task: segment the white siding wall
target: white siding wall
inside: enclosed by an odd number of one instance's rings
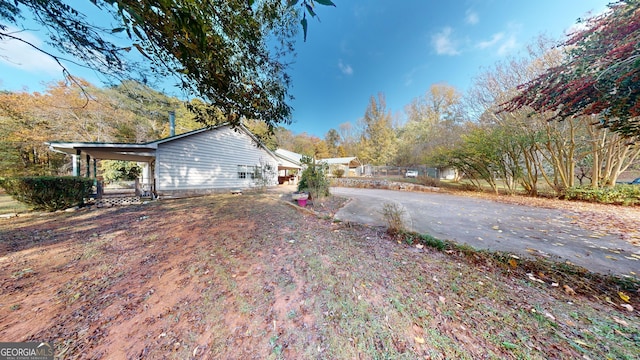
[[[229,125],[158,144],[156,155],[157,185],[157,191],[170,190],[191,190],[208,189],[247,188],[255,186],[255,180],[249,179],[239,179],[238,174],[238,165],[259,166],[268,162],[275,170],[269,184],[277,184],[277,162],[269,153],[262,148],[257,146],[251,137],[241,130],[235,132]]]

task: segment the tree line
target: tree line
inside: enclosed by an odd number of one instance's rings
[[[553,112],[537,112],[527,107],[506,111],[502,111],[503,104],[519,92],[518,86],[563,61],[563,52],[549,39],[541,37],[529,45],[527,56],[505,60],[481,71],[465,95],[449,84],[434,84],[422,95],[411,100],[400,113],[393,114],[388,110],[383,92],[371,97],[362,117],[353,123],[347,122],[329,131],[321,138],[305,133],[295,134],[282,126],[272,127],[260,120],[245,120],[246,125],[271,149],[284,148],[307,156],[319,158],[357,156],[363,163],[373,165],[452,167],[476,184],[485,182],[498,191],[498,178],[510,193],[520,188],[535,196],[542,185],[559,193],[578,184],[590,184],[595,187],[614,185],[621,172],[638,166],[640,146],[631,139],[600,125],[591,115],[581,115],[553,122]],[[168,136],[168,113],[173,110],[176,115],[176,132],[181,133],[202,127],[197,110],[212,114],[216,108],[198,100],[184,101],[166,95],[138,82],[125,81],[118,85],[101,88],[83,81],[51,83],[43,92],[0,92],[0,175],[37,174],[58,174],[68,172],[69,163],[62,155],[47,151],[44,141],[125,142],[145,142]],[[205,124],[227,121],[221,111],[218,116],[207,120]]]
[[[54,173],[62,168],[62,158],[43,149],[44,140],[121,141],[139,142],[164,136],[166,113],[172,109],[185,130],[226,120],[238,125],[241,118],[257,118],[246,123],[270,148],[281,147],[306,155],[318,157],[357,156],[366,164],[409,166],[424,164],[440,167],[455,167],[474,183],[486,182],[497,191],[498,178],[513,192],[518,185],[534,196],[543,183],[559,193],[579,183],[589,183],[592,187],[613,186],[621,172],[638,165],[640,128],[640,48],[636,45],[640,32],[640,0],[621,0],[611,4],[608,12],[582,22],[587,25],[560,44],[542,37],[530,45],[525,57],[506,59],[481,72],[465,94],[446,84],[432,84],[424,95],[414,98],[399,115],[388,111],[383,92],[371,97],[361,119],[329,130],[323,139],[305,133],[294,135],[280,125],[289,123],[290,109],[286,103],[288,82],[282,57],[293,50],[294,20],[302,18],[302,29],[307,32],[306,14],[314,18],[314,4],[333,5],[332,1],[238,1],[228,2],[189,0],[167,3],[166,8],[153,7],[152,2],[100,1],[92,3],[121,22],[121,27],[99,30],[87,23],[85,16],[62,1],[43,2],[27,0],[13,3],[0,1],[0,18],[15,25],[26,11],[37,17],[42,24],[60,30],[52,35],[61,44],[73,44],[71,53],[100,48],[105,63],[93,66],[133,74],[121,61],[123,54],[134,48],[149,59],[152,70],[176,74],[193,99],[185,102],[166,96],[132,79],[101,89],[69,75],[66,83],[51,84],[44,93],[0,92],[1,173]],[[103,42],[104,33],[123,33],[133,42],[129,48]],[[235,20],[222,29],[208,13]],[[16,34],[0,22],[0,38],[16,38]],[[147,16],[164,16],[163,22],[142,21]],[[280,50],[265,48],[276,39],[280,39]],[[183,20],[197,14],[187,25]]]
[[[528,84],[550,69],[557,69],[566,59],[566,49],[555,45],[554,41],[540,36],[528,46],[526,55],[504,60],[482,71],[476,76],[470,89],[464,94],[448,84],[434,84],[421,96],[414,98],[400,114],[393,115],[386,107],[384,94],[372,96],[362,118],[354,124],[345,123],[327,133],[324,140],[327,149],[341,149],[338,153],[358,156],[365,164],[402,166],[409,167],[424,164],[435,167],[453,167],[475,184],[486,183],[497,192],[499,181],[511,193],[522,187],[529,195],[537,195],[541,185],[561,195],[566,189],[579,185],[589,185],[595,188],[615,186],[621,172],[631,169],[640,170],[640,145],[636,138],[604,124],[597,114],[576,114],[558,119],[557,111],[539,110],[529,106],[512,107],[505,111],[505,105],[522,93],[521,84]]]

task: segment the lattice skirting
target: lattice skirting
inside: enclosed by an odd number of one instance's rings
[[[130,197],[111,197],[103,198],[96,200],[96,207],[108,207],[126,205],[141,204],[142,202],[141,197],[137,196]]]

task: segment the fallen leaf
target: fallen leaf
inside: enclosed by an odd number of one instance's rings
[[[571,287],[567,285],[563,285],[563,288],[566,293],[570,295],[576,295],[576,293]]]
[[[518,265],[516,260],[514,259],[509,259],[508,263],[511,267],[516,268],[517,266]]]
[[[425,248],[424,247],[424,245],[422,244],[416,244],[416,248],[421,249]]]
[[[541,284],[545,284],[545,282],[544,281],[537,278],[532,274],[530,273],[526,274],[528,275],[529,280],[541,283]]]
[[[591,347],[590,345],[583,341],[578,339],[575,339],[574,342],[580,345],[587,347]]]
[[[630,297],[623,292],[619,291],[621,292],[618,292],[619,297],[624,301],[629,303]]]
[[[629,304],[620,304],[620,306],[631,312],[635,309]]]
[[[420,337],[414,337],[414,339],[416,342],[416,343],[420,344],[424,344],[425,342],[424,338]]]
[[[626,327],[627,325],[628,327],[628,323],[624,320],[618,318],[614,316],[613,318],[615,322]]]

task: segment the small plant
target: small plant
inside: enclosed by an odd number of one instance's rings
[[[319,200],[330,195],[329,189],[330,183],[325,174],[327,170],[326,164],[317,164],[313,158],[307,157],[303,157],[301,162],[307,166],[303,171],[298,186],[298,191],[303,192],[309,192],[311,199]]]
[[[467,191],[474,192],[481,191],[481,188],[477,185],[469,183],[464,183],[458,188],[463,191]]]
[[[417,182],[422,185],[432,187],[440,187],[440,180],[429,176],[427,175],[421,175],[417,177]]]
[[[332,174],[337,178],[342,178],[344,176],[345,172],[345,170],[341,168],[335,168],[334,170],[333,168]]]
[[[382,210],[382,214],[384,218],[388,225],[388,232],[391,234],[398,234],[405,231],[405,226],[403,218],[405,212],[398,204],[392,203],[384,203]]]
[[[277,175],[277,169],[273,165],[269,163],[265,160],[261,158],[260,161],[260,165],[255,167],[254,173],[252,177],[254,179],[254,184],[259,190],[264,191],[269,186],[274,184],[274,180]]]

